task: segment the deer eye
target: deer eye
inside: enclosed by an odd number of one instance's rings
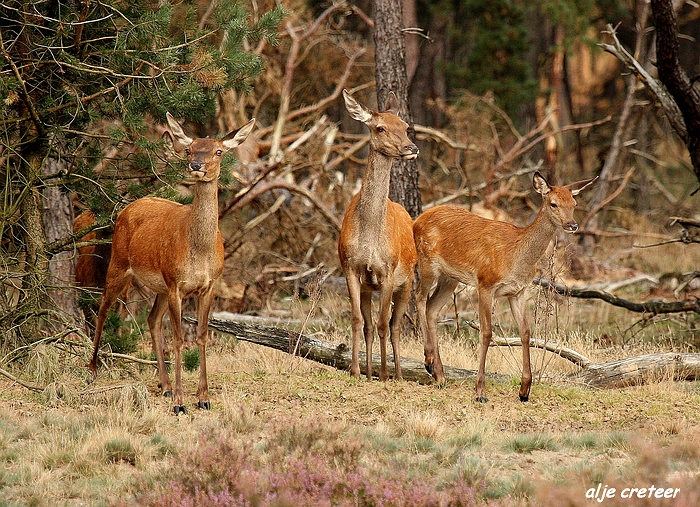
[[[376,128],[377,132],[382,133],[386,131],[385,127],[379,126]]]
[[[222,150],[217,150],[216,153],[217,156],[221,156],[223,152]]]
[[[551,208],[555,209],[559,206],[555,203],[550,203]]]

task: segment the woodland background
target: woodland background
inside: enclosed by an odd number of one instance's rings
[[[700,400],[698,248],[700,149],[699,49],[700,9],[696,2],[589,0],[316,1],[0,0],[0,504],[11,506],[257,505],[426,507],[592,505],[585,493],[599,486],[679,488],[678,497],[661,501],[675,507],[700,505]],[[93,383],[86,366],[92,350],[90,314],[99,297],[100,287],[76,287],[77,248],[108,246],[110,227],[125,204],[148,194],[189,201],[183,155],[172,148],[164,131],[167,110],[198,136],[220,136],[256,116],[258,126],[245,145],[227,156],[220,184],[220,223],[226,246],[226,269],[216,288],[215,311],[237,312],[238,328],[262,322],[288,342],[290,335],[331,341],[334,353],[349,343],[349,305],[335,249],[344,210],[361,183],[367,151],[366,128],[348,117],[340,94],[344,87],[373,108],[392,89],[398,96],[421,152],[414,166],[395,165],[391,193],[414,214],[442,202],[460,204],[484,215],[527,225],[541,204],[532,189],[532,173],[538,169],[555,184],[599,176],[599,183],[578,198],[579,234],[558,236],[541,263],[529,306],[534,342],[549,344],[550,351],[532,350],[535,384],[528,404],[516,401],[521,355],[516,345],[492,348],[487,362],[489,403],[474,402],[473,377],[478,337],[474,292],[461,287],[439,321],[443,362],[473,374],[440,387],[414,380],[379,382],[353,378],[345,371],[245,341],[236,333],[216,332],[207,353],[212,409],[175,417],[158,387],[145,322],[149,295],[135,288],[125,321],[115,313],[103,338],[102,364]],[[409,328],[401,350],[424,376],[422,344]],[[186,393],[196,393],[198,357],[187,350],[183,382]],[[601,365],[619,365],[624,383],[594,384]],[[499,339],[518,334],[498,304],[494,319]],[[658,499],[623,499],[618,494],[604,506],[659,505]],[[74,231],[74,218],[89,209],[98,221]]]
[[[347,87],[369,104],[376,104],[375,62],[385,48],[375,37],[374,9],[391,8],[390,2],[352,2],[92,2],[2,2],[0,90],[2,103],[0,169],[2,192],[0,326],[8,351],[36,342],[76,336],[86,341],[83,311],[94,306],[100,290],[75,287],[74,263],[85,232],[106,233],[121,209],[133,199],[152,194],[188,201],[187,181],[182,181],[184,164],[163,133],[165,111],[185,120],[196,136],[214,136],[230,131],[254,115],[258,125],[248,142],[227,160],[220,195],[220,221],[226,244],[226,270],[217,287],[216,310],[264,314],[278,298],[303,296],[307,281],[318,278],[342,286],[336,255],[337,235],[345,207],[361,183],[367,135],[345,112],[339,93]],[[691,124],[684,136],[678,134],[677,120],[626,65],[602,47],[625,48],[655,80],[657,40],[650,5],[643,1],[548,1],[465,0],[453,2],[402,1],[407,87],[404,96],[421,154],[415,168],[394,173],[392,195],[407,195],[401,188],[413,186],[414,201],[404,203],[413,215],[437,203],[451,202],[525,226],[538,208],[530,189],[532,172],[539,169],[555,184],[601,175],[601,182],[581,206],[581,233],[572,240],[550,278],[591,282],[617,269],[595,256],[603,244],[621,245],[610,258],[623,257],[620,266],[643,272],[645,266],[624,264],[625,251],[634,244],[674,240],[681,230],[669,217],[698,218]],[[694,3],[677,3],[678,62],[688,77],[700,72],[700,9]],[[73,232],[74,217],[87,208],[96,214],[96,224]],[[667,274],[689,291],[698,272],[650,274],[658,278]],[[22,365],[22,352],[9,361]]]

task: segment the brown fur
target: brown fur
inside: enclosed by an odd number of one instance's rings
[[[399,345],[402,319],[409,300],[417,255],[412,234],[413,221],[404,208],[388,199],[390,172],[393,158],[416,158],[418,149],[407,136],[407,124],[392,111],[396,106],[395,96],[391,95],[388,111],[380,113],[369,110],[344,91],[346,106],[352,117],[366,124],[370,130],[370,150],[366,172],[361,190],[351,201],[343,221],[338,248],[340,262],[346,277],[351,304],[353,341],[351,375],[359,377],[359,334],[364,333],[367,355],[366,375],[369,380],[372,376],[372,363],[371,359],[374,331],[371,313],[372,291],[380,291],[380,303],[377,330],[380,341],[381,355],[380,380],[388,379],[386,335],[390,333],[395,366],[395,378],[401,378]],[[390,319],[392,301],[395,307]]]
[[[536,191],[542,195],[542,206],[533,223],[523,229],[508,223],[482,218],[456,206],[438,206],[425,212],[416,220],[413,230],[419,258],[418,265],[419,282],[417,287],[416,302],[419,325],[425,339],[425,365],[439,384],[445,380],[437,339],[437,314],[451,297],[454,290],[460,282],[477,286],[478,291],[480,332],[479,367],[476,383],[477,400],[485,402],[485,360],[492,333],[491,323],[494,297],[506,296],[519,329],[523,348],[523,369],[520,392],[520,401],[527,401],[532,380],[529,349],[530,332],[525,313],[526,289],[531,283],[535,273],[535,266],[559,227],[568,232],[574,232],[579,228],[572,215],[577,202],[572,198],[594,180],[589,180],[564,187],[549,186],[540,174],[536,172],[533,181]]]
[[[75,275],[78,286],[86,288],[103,288],[105,283],[106,275],[111,255],[111,249],[109,245],[93,245],[82,247],[78,249],[78,259],[76,263],[76,268]],[[73,232],[75,233],[95,222],[96,218],[92,211],[86,210],[81,213],[74,221]],[[101,230],[97,231],[93,230],[79,240],[86,241],[101,239],[106,239],[110,235]]]
[[[221,158],[227,150],[235,147],[246,138],[254,124],[254,119],[240,129],[230,133],[222,140],[208,139],[192,139],[185,134],[181,126],[168,113],[168,121],[174,138],[185,147],[188,154],[188,169],[195,180],[193,204],[185,205],[158,198],[142,198],[128,205],[120,214],[115,223],[111,259],[97,320],[93,356],[89,366],[94,375],[97,369],[98,350],[105,319],[110,308],[126,285],[134,278],[157,294],[148,322],[157,358],[160,383],[163,394],[174,396],[174,413],[185,413],[181,381],[182,355],[184,336],[181,319],[182,299],[189,296],[197,296],[197,339],[200,355],[200,371],[198,391],[198,407],[208,409],[210,405],[206,372],[206,347],[209,313],[213,297],[214,282],[222,273],[224,260],[224,245],[218,226],[218,182]],[[164,338],[162,321],[165,311],[169,312],[173,335],[175,390],[173,394],[164,359]]]

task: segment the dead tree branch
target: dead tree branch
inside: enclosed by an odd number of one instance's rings
[[[591,299],[600,299],[614,306],[621,307],[634,312],[654,315],[671,313],[690,312],[700,313],[700,299],[695,298],[690,300],[676,301],[667,302],[663,301],[650,301],[639,303],[627,300],[614,295],[607,292],[595,289],[584,289],[572,288],[543,279],[538,277],[534,279],[533,283],[566,297],[571,297]]]
[[[673,98],[662,84],[647,71],[642,64],[635,59],[622,45],[617,37],[616,30],[612,25],[608,24],[605,33],[607,33],[613,38],[613,44],[599,43],[600,47],[617,58],[630,70],[635,74],[656,98],[663,109],[669,121],[680,137],[685,142],[688,137],[686,126],[681,111]]]

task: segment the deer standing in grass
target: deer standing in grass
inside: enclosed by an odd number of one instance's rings
[[[521,228],[508,223],[482,218],[458,206],[437,206],[420,215],[414,225],[414,237],[418,254],[418,269],[419,281],[416,293],[416,302],[419,326],[424,336],[425,367],[439,384],[445,383],[445,378],[437,341],[437,318],[441,309],[450,299],[459,282],[476,286],[478,293],[478,306],[480,330],[479,364],[476,381],[476,400],[485,403],[485,361],[492,334],[492,316],[494,297],[506,296],[521,336],[523,356],[523,367],[519,397],[522,402],[528,401],[532,378],[530,360],[530,331],[526,316],[526,289],[534,278],[536,265],[559,227],[571,234],[579,229],[573,215],[576,204],[574,197],[597,178],[579,182],[565,187],[550,186],[540,172],[535,172],[533,180],[534,189],[542,195],[542,205],[535,219],[529,226]]]
[[[188,296],[197,296],[197,340],[200,357],[200,366],[198,392],[198,408],[210,409],[206,367],[206,348],[209,312],[212,303],[214,282],[222,273],[224,262],[224,245],[218,226],[218,181],[222,156],[228,150],[237,146],[247,138],[255,123],[254,118],[241,128],[230,133],[221,140],[189,137],[178,122],[167,112],[167,120],[175,140],[186,148],[189,176],[195,180],[193,201],[189,206],[154,197],[141,198],[128,205],[117,218],[114,229],[110,264],[97,318],[93,355],[89,368],[94,376],[96,372],[99,346],[105,320],[110,308],[134,277],[157,294],[148,322],[157,359],[160,385],[164,395],[173,397],[175,415],[188,412],[183,403],[181,377],[184,336],[181,319],[182,299]],[[164,358],[164,337],[162,320],[167,310],[169,314],[173,335],[175,389],[173,393]]]
[[[369,128],[370,136],[367,166],[361,189],[352,199],[343,220],[338,247],[340,262],[345,275],[351,304],[352,348],[351,376],[360,377],[359,354],[360,334],[364,333],[367,357],[366,376],[372,379],[372,349],[375,329],[372,319],[372,293],[379,290],[379,312],[377,324],[381,353],[380,380],[388,380],[387,357],[387,335],[390,330],[396,379],[401,378],[399,344],[402,319],[409,301],[417,256],[412,233],[413,220],[402,206],[389,200],[390,173],[394,158],[415,159],[419,148],[407,137],[408,124],[397,116],[398,102],[394,94],[390,93],[384,112],[375,112],[355,100],[347,91],[343,90],[346,107],[352,118],[362,122]]]

